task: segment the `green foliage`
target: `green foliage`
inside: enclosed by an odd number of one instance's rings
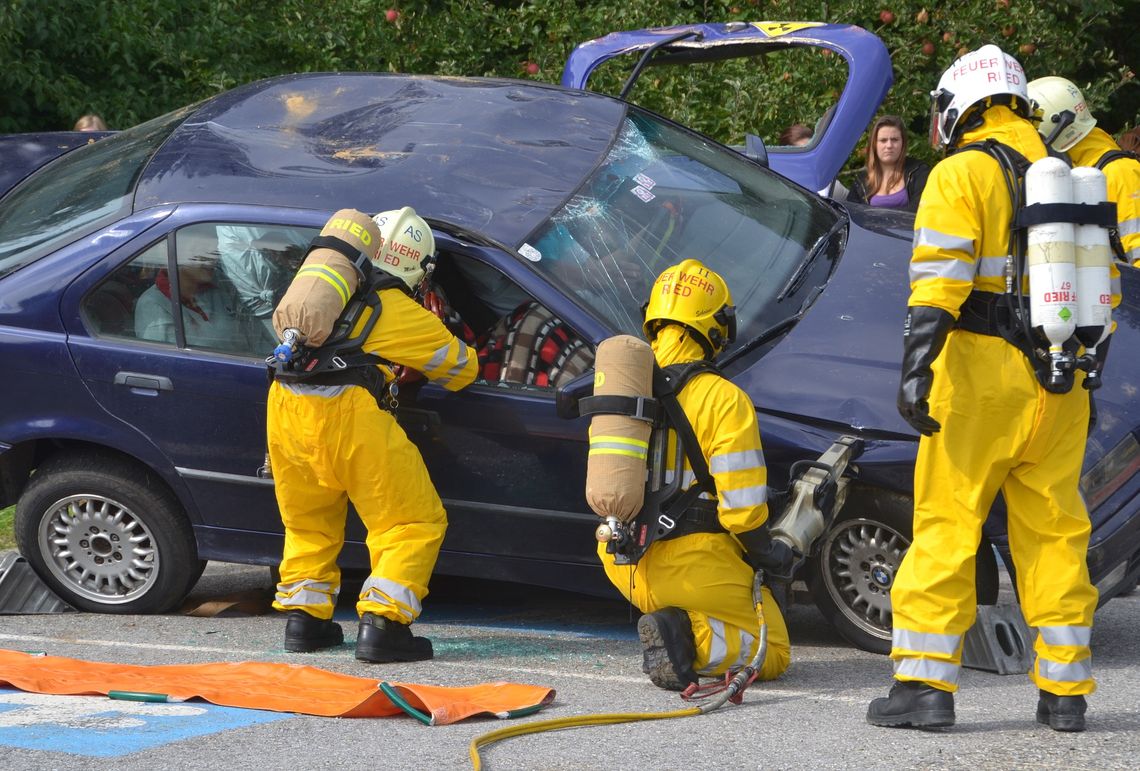
[[[14,533],[14,520],[15,506],[11,506],[0,510],[0,552],[2,552],[16,549]]]
[[[1135,0],[887,0],[605,0],[322,0],[101,0],[10,0],[0,10],[0,132],[67,129],[84,112],[97,111],[114,127],[126,127],[249,81],[289,72],[351,70],[521,77],[557,83],[567,56],[576,44],[614,31],[689,22],[743,20],[805,20],[855,23],[881,36],[891,53],[896,79],[882,111],[903,115],[916,140],[926,133],[927,94],[956,55],[990,41],[1020,58],[1030,76],[1061,74],[1081,86],[1102,126],[1113,132],[1138,123],[1140,95],[1133,73],[1140,64],[1133,40]],[[735,145],[751,132],[771,142],[789,122],[815,122],[847,78],[842,60],[817,53],[792,52],[760,61],[719,63],[692,70],[666,66],[647,71],[631,96],[635,101]],[[632,57],[605,64],[591,80],[591,88],[616,94],[634,64]],[[933,157],[922,141],[912,142],[913,152]]]

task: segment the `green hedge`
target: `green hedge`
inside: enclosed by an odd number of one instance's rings
[[[1113,132],[1138,123],[1140,92],[1134,79],[1139,47],[1133,44],[1136,0],[939,0],[855,0],[839,3],[799,0],[644,0],[507,2],[503,0],[164,0],[8,0],[0,9],[0,132],[68,129],[80,114],[94,110],[119,129],[257,78],[295,71],[362,70],[523,77],[557,83],[566,57],[575,44],[613,31],[686,22],[741,20],[817,20],[858,24],[880,35],[891,52],[897,78],[883,110],[903,115],[914,132],[925,132],[927,93],[958,53],[994,41],[1021,60],[1031,77],[1058,73],[1080,84],[1103,126]],[[814,55],[776,66],[732,65],[713,84],[655,79],[641,83],[633,98],[724,139],[741,139],[746,131],[771,139],[787,123],[815,115],[834,89],[836,60]],[[616,92],[633,60],[600,73],[593,87]]]

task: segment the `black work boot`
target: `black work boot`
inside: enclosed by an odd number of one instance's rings
[[[690,684],[698,682],[699,678],[692,668],[696,654],[690,619],[687,613],[679,608],[670,607],[644,615],[638,620],[638,633],[643,646],[643,662],[642,669],[650,678],[654,685],[667,690],[682,691]]]
[[[343,641],[343,633],[339,624],[330,620],[319,619],[301,610],[288,611],[285,632],[284,649],[290,652],[310,652],[340,645]]]
[[[919,728],[952,726],[955,721],[953,694],[921,682],[896,681],[888,696],[874,699],[869,706],[866,719],[872,725],[890,727],[914,727]]]
[[[1040,690],[1036,718],[1038,723],[1049,725],[1054,731],[1069,732],[1083,732],[1086,726],[1085,715],[1087,704],[1084,695],[1070,696],[1059,696]]]
[[[433,658],[433,646],[428,638],[413,636],[408,625],[371,613],[365,613],[361,618],[356,646],[356,660],[372,663],[405,662],[427,660]]]

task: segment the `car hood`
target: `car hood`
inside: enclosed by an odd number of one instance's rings
[[[751,395],[758,409],[806,417],[807,422],[826,422],[854,428],[914,434],[898,414],[895,404],[902,350],[901,334],[909,290],[907,279],[913,221],[911,214],[854,207],[844,252],[825,289],[799,323],[773,349],[734,379]]]

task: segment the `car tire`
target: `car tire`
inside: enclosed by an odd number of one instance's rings
[[[198,559],[193,530],[179,503],[163,483],[141,467],[120,457],[68,452],[48,459],[37,468],[17,503],[15,521],[16,541],[21,553],[40,578],[63,600],[82,611],[121,614],[163,613],[175,609],[200,577],[206,563]]]
[[[869,652],[889,654],[891,645],[892,615],[890,601],[890,586],[912,539],[913,501],[907,496],[880,490],[854,489],[833,524],[823,536],[809,563],[808,584],[813,600],[828,622],[850,643]],[[978,604],[994,604],[998,595],[998,575],[996,559],[992,546],[983,538],[976,561],[977,600]]]

